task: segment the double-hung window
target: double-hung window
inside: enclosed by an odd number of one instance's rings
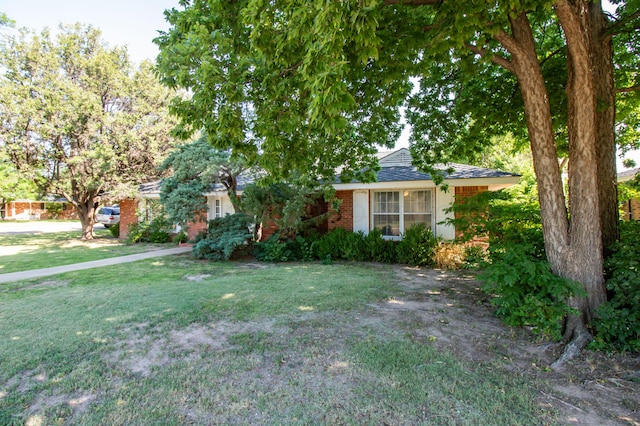
[[[404,191],[377,191],[373,193],[372,204],[373,228],[382,230],[382,236],[391,237],[398,237],[406,232],[406,231],[412,224],[423,223],[428,229],[432,229],[432,190],[406,190]]]
[[[209,220],[211,220],[222,217],[222,199],[219,197],[212,197],[209,201]]]

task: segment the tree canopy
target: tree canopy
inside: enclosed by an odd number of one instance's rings
[[[565,337],[577,340],[588,334],[584,325],[606,298],[602,262],[608,246],[617,238],[616,153],[615,130],[627,144],[632,144],[637,133],[639,10],[639,0],[616,0],[614,13],[605,12],[600,1],[581,0],[509,1],[372,0],[287,2],[278,0],[182,0],[182,10],[173,9],[165,13],[172,28],[155,40],[161,49],[157,64],[163,82],[192,91],[192,99],[175,101],[171,107],[181,121],[179,132],[185,137],[204,127],[218,147],[244,153],[278,180],[294,172],[331,177],[338,166],[348,179],[364,167],[375,168],[375,146],[391,146],[398,137],[401,106],[408,106],[407,121],[413,126],[412,148],[416,164],[425,170],[435,163],[469,157],[491,142],[490,136],[508,132],[529,142],[537,180],[546,253],[554,273],[581,283],[587,296],[569,300],[578,313],[568,321]],[[558,158],[567,156],[570,204],[566,197]],[[616,123],[616,99],[627,107]]]
[[[151,63],[143,63],[137,70],[132,67],[125,48],[108,46],[102,41],[100,31],[92,27],[78,24],[62,27],[55,38],[46,28],[40,34],[23,29],[15,36],[7,37],[0,48],[0,62],[4,70],[0,80],[0,147],[23,176],[37,183],[42,193],[53,193],[64,197],[76,207],[83,225],[83,238],[92,238],[94,210],[99,200],[114,200],[131,193],[141,181],[150,180],[158,175],[157,167],[174,141],[169,134],[175,123],[168,114],[168,103],[175,93],[162,86],[155,77]]]

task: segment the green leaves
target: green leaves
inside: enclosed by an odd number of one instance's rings
[[[24,175],[40,177],[38,183],[41,191],[60,194],[78,203],[94,203],[93,198],[104,190],[114,200],[131,194],[140,182],[154,179],[157,175],[156,168],[168,147],[173,144],[168,131],[173,125],[167,109],[171,93],[155,79],[150,63],[142,63],[138,70],[131,67],[125,48],[110,48],[102,41],[100,32],[92,26],[63,26],[55,39],[46,30],[38,34],[22,30],[18,36],[8,38],[0,50],[0,60],[6,72],[0,81],[0,146]]]

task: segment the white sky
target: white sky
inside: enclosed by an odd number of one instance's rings
[[[158,34],[158,30],[168,30],[168,25],[164,19],[163,10],[178,6],[178,0],[13,0],[0,0],[0,10],[16,22],[16,27],[26,27],[39,31],[46,27],[55,31],[60,23],[69,24],[78,22],[95,26],[102,31],[104,40],[111,46],[127,46],[131,59],[137,63],[145,59],[154,60],[158,52],[157,48],[152,41]],[[408,146],[408,133],[406,128],[395,147]],[[640,150],[626,154],[628,158],[633,158],[640,168]],[[618,170],[623,170],[622,160],[618,160]]]
[[[152,41],[158,34],[158,30],[168,30],[168,25],[164,19],[163,10],[178,6],[178,0],[18,0],[0,0],[0,11],[5,13],[10,19],[14,20],[16,28],[25,27],[38,31],[46,27],[55,32],[60,23],[71,24],[78,22],[91,25],[98,28],[102,31],[104,40],[111,46],[127,46],[130,56],[134,62],[138,63],[145,59],[154,60],[157,55],[158,51]]]

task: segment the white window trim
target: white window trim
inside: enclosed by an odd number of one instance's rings
[[[399,227],[399,236],[383,236],[384,239],[391,240],[401,240],[406,232],[404,225],[404,218],[405,214],[404,209],[404,191],[426,191],[430,193],[431,203],[431,211],[425,214],[431,214],[431,220],[430,229],[435,234],[436,217],[435,198],[435,192],[433,188],[401,188],[403,189],[394,188],[392,189],[388,189],[372,190],[370,197],[370,230],[375,229],[374,223],[375,209],[375,193],[380,192],[399,192],[400,208],[399,214],[400,218]]]

